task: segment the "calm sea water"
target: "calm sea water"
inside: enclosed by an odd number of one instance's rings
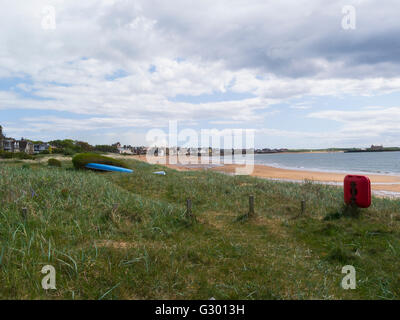
[[[262,164],[276,167],[302,170],[300,169],[309,170],[354,173],[369,173],[392,174],[400,175],[400,152],[383,152],[361,153],[306,153],[298,154],[294,153],[268,154],[255,154],[255,164]]]

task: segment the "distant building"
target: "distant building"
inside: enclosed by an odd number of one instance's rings
[[[124,145],[122,146],[120,142],[113,144],[112,146],[116,148],[120,154],[139,155],[145,155],[147,152],[148,147],[140,146],[134,147],[130,145]]]
[[[132,149],[132,147],[130,146],[125,146],[127,145],[122,146],[120,142],[118,142],[114,144],[111,145],[116,148],[120,154],[133,154]]]
[[[116,142],[118,143],[112,144],[112,146],[117,148],[118,149],[122,148],[121,147],[121,143],[120,142]]]
[[[19,152],[19,148],[16,140],[12,138],[4,138],[3,143],[3,150],[7,152]]]
[[[379,150],[383,150],[384,149],[382,145],[380,146],[371,145],[370,150],[379,151]]]
[[[29,154],[33,154],[34,152],[34,147],[33,143],[23,138],[21,140],[17,140],[13,138],[8,138],[4,136],[1,125],[0,128],[0,151],[11,152],[13,153],[18,152],[23,152]]]
[[[122,154],[133,154],[132,149],[131,151],[131,147],[124,146],[120,148],[118,148],[119,153]]]
[[[34,152],[34,147],[33,143],[22,138],[21,140],[17,141],[18,148],[19,152],[23,152],[29,154],[33,154]]]
[[[47,151],[50,151],[51,146],[49,144],[45,143],[40,143],[42,144],[34,144],[34,153],[39,153]]]
[[[147,147],[141,146],[137,147],[132,147],[132,150],[133,154],[138,155],[145,155],[147,152]]]

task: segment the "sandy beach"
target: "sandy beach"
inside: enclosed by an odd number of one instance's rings
[[[306,180],[310,180],[316,182],[337,184],[341,185],[346,174],[352,174],[352,172],[346,173],[324,172],[299,170],[291,170],[256,164],[251,175],[252,176],[269,179],[283,180],[300,182]],[[135,159],[152,163],[158,163],[174,169],[182,171],[193,170],[210,170],[227,173],[228,174],[235,174],[237,168],[244,167],[243,165],[233,164],[216,165],[208,164],[200,164],[197,157],[188,158],[193,163],[185,165],[175,164],[169,164],[167,157],[153,157],[148,159],[146,156],[134,156]],[[368,177],[370,178],[372,186],[372,190],[377,192],[377,194],[382,194],[379,192],[398,192],[400,196],[400,175],[396,176],[375,174],[369,174]],[[192,164],[198,162],[198,164]]]

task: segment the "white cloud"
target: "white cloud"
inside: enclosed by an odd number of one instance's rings
[[[344,111],[330,110],[311,113],[307,117],[319,119],[326,119],[336,121],[342,123],[342,127],[335,135],[340,137],[340,139],[354,139],[356,138],[368,144],[367,141],[375,143],[384,143],[392,145],[398,145],[398,138],[400,134],[400,107],[390,107],[392,108],[379,107],[373,106],[375,107],[368,107],[363,110],[351,111]]]
[[[87,116],[84,120],[55,117],[24,118],[24,131],[51,132],[58,128],[83,131],[135,126],[140,128],[162,126],[172,119],[194,124],[204,121],[217,125],[235,125],[258,126],[271,114],[265,111],[273,104],[290,103],[292,109],[310,109],[309,100],[314,97],[353,95],[369,96],[400,91],[400,64],[397,35],[400,28],[397,15],[400,5],[399,1],[389,1],[391,10],[371,1],[359,1],[355,3],[358,19],[357,28],[352,34],[341,29],[342,7],[347,1],[332,2],[309,0],[271,2],[260,0],[247,1],[241,0],[188,2],[183,0],[159,1],[88,0],[84,1],[41,0],[31,1],[8,1],[0,13],[0,78],[22,77],[27,80],[15,87],[27,94],[21,96],[17,90],[0,91],[0,110],[29,109],[64,111]],[[399,116],[395,108],[365,109],[360,118],[354,113],[340,113],[334,110],[312,113],[309,118],[337,120],[345,125],[338,136],[342,139],[351,138],[369,128],[368,134],[395,136],[399,134],[395,124]],[[239,101],[207,102],[201,103],[173,102],[173,97],[210,95],[217,93],[245,93],[255,97]],[[41,27],[42,7],[52,5],[56,8],[56,30],[45,30]],[[293,98],[308,100],[301,104],[291,104]],[[292,134],[287,132],[269,131],[269,134]],[[29,98],[30,94],[42,99]],[[301,136],[301,129],[295,135]]]

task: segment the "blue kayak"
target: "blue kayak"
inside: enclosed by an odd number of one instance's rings
[[[93,163],[90,163],[85,166],[85,167],[89,169],[99,170],[103,171],[118,172],[131,173],[134,171],[132,170],[124,168],[109,165]]]

